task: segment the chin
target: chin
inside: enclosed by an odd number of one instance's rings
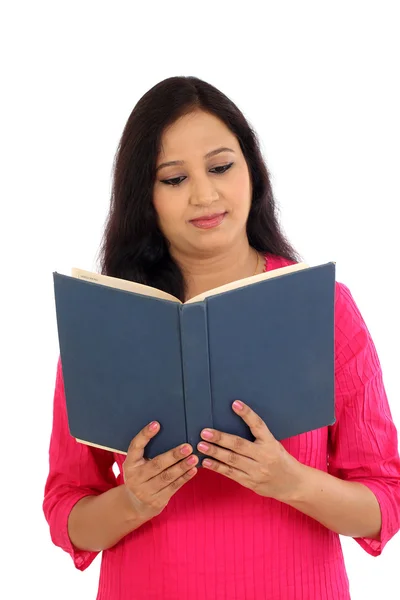
[[[234,242],[234,240],[230,239],[225,235],[215,235],[218,233],[214,231],[214,234],[210,236],[203,236],[203,239],[200,240],[198,239],[191,244],[193,249],[200,254],[205,255],[210,255],[217,254],[222,251],[226,251]]]

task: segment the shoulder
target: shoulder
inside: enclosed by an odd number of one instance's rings
[[[345,284],[336,282],[335,311],[335,372],[338,391],[343,390],[347,394],[358,386],[364,386],[378,375],[381,376],[381,365],[375,345],[365,321],[350,290]]]
[[[355,300],[348,286],[341,282],[337,281],[335,285],[335,350],[337,358],[341,357],[343,360],[343,353],[346,354],[347,348],[361,345],[365,347],[371,345],[372,341],[368,329]],[[269,271],[291,265],[297,262],[274,254],[266,253],[267,269]]]
[[[351,343],[355,338],[359,337],[364,338],[366,342],[370,337],[368,329],[357,304],[349,288],[344,283],[336,282],[335,295],[335,331],[337,346],[345,346]]]
[[[335,288],[335,314],[336,322],[343,335],[346,335],[356,328],[365,327],[364,323],[358,307],[348,286],[343,283],[336,281]],[[268,271],[292,265],[298,262],[281,256],[269,253],[266,253],[265,256],[267,269]]]

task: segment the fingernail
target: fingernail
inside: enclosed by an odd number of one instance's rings
[[[153,421],[149,426],[150,431],[155,431],[158,427],[158,423]]]
[[[188,455],[190,453],[191,449],[189,446],[185,445],[184,445],[180,448],[180,452],[184,455]]]
[[[198,449],[202,452],[207,452],[209,450],[210,446],[207,444],[203,442],[202,442],[198,444]]]
[[[210,440],[212,439],[214,434],[209,430],[206,429],[202,431],[202,437],[203,437],[208,440]]]
[[[192,465],[196,463],[197,461],[197,457],[193,455],[191,456],[187,459],[186,458],[186,463],[190,465]]]
[[[242,410],[244,406],[243,403],[237,400],[233,402],[233,407],[237,410]]]
[[[206,467],[210,467],[212,465],[212,461],[208,459],[204,459],[206,460],[203,460],[202,464]]]

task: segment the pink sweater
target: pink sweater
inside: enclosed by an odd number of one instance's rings
[[[339,536],[300,512],[280,502],[262,497],[219,474],[200,468],[198,474],[178,491],[161,514],[124,538],[112,548],[103,552],[97,600],[330,600],[351,598]],[[285,447],[298,461],[343,479],[360,482],[369,487],[379,500],[382,516],[381,541],[362,538],[355,541],[369,554],[377,556],[400,527],[400,464],[396,431],[386,397],[379,360],[367,328],[347,287],[337,283],[335,312],[336,396],[336,424],[282,441]],[[85,570],[98,554],[74,549],[68,537],[67,518],[74,504],[85,495],[99,494],[123,482],[121,476],[115,477],[112,468],[115,462],[121,471],[125,456],[90,447],[76,442],[69,434],[61,365],[59,361],[54,396],[54,417],[49,456],[50,466],[43,505],[53,542],[71,555],[77,569]],[[280,258],[268,255],[268,269],[273,269],[290,263]]]

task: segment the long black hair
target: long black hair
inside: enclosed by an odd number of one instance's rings
[[[280,227],[267,168],[261,153],[257,136],[237,106],[217,88],[195,77],[170,77],[151,88],[138,102],[129,116],[120,140],[114,160],[111,201],[100,249],[100,266],[103,274],[139,282],[161,289],[184,301],[185,285],[181,270],[170,254],[167,241],[159,229],[152,199],[155,176],[156,163],[164,130],[182,116],[196,109],[201,109],[218,117],[237,138],[249,169],[253,193],[247,225],[247,234],[250,245],[259,252],[275,254],[295,261],[299,260],[299,256],[287,240]]]

